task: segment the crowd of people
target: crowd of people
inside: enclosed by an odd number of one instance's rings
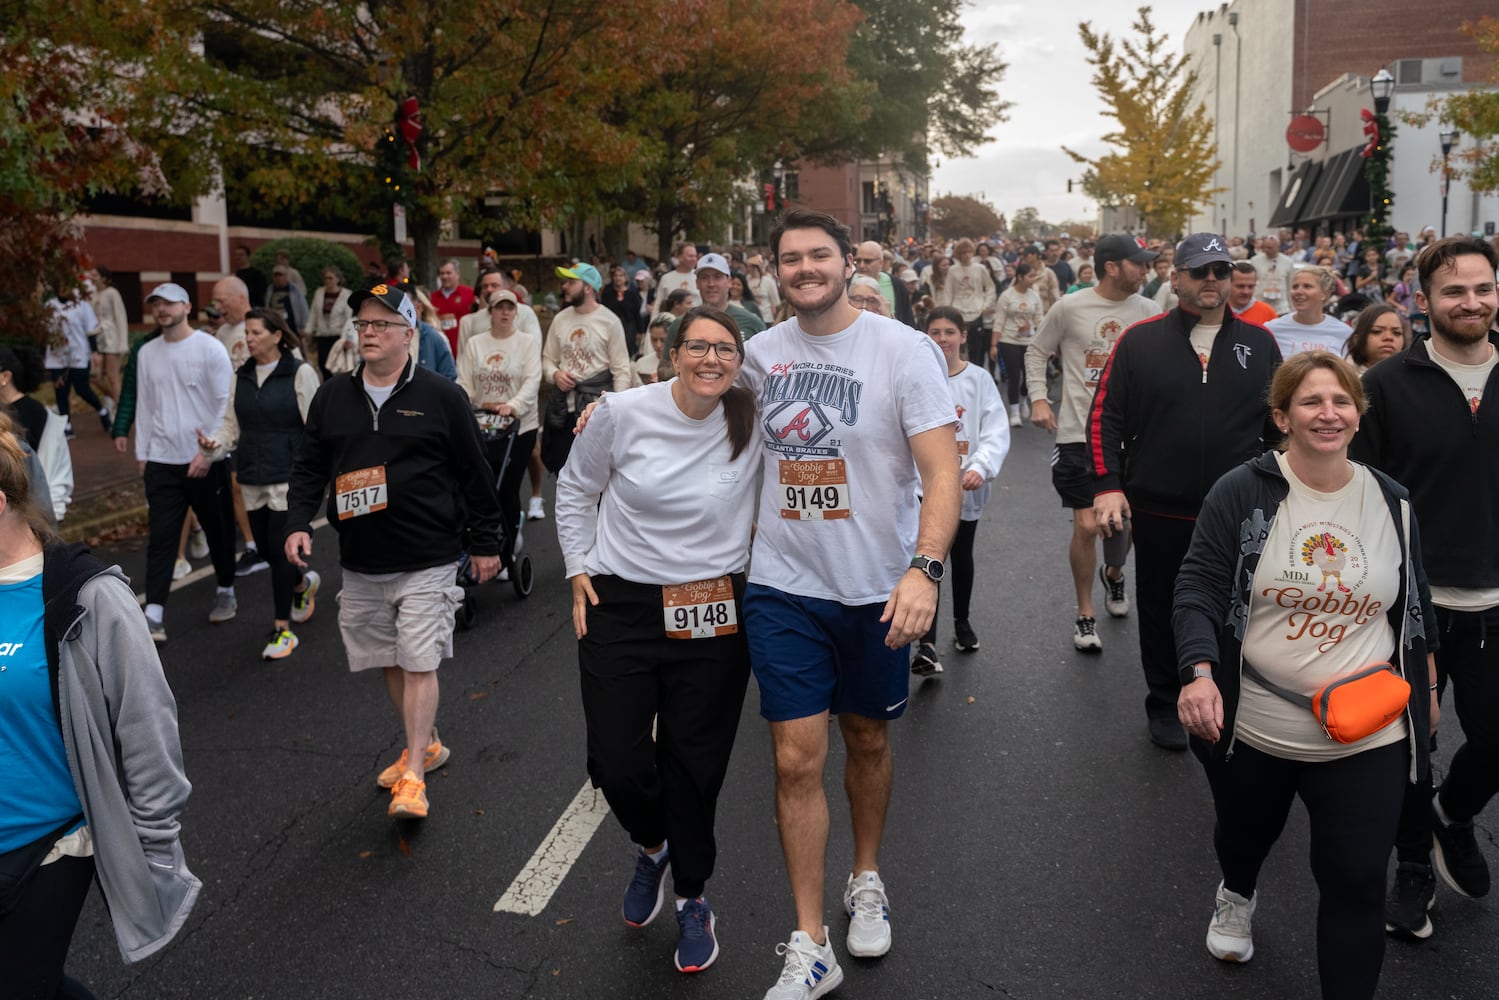
[[[0,602],[6,603],[18,696],[0,705],[0,752],[32,761],[25,809],[0,822],[0,993],[56,996],[72,928],[96,867],[127,958],[149,955],[179,929],[198,891],[176,844],[176,815],[186,797],[172,703],[159,660],[173,578],[189,550],[211,557],[217,587],[209,622],[237,617],[236,578],[267,567],[273,595],[263,659],[291,656],[323,582],[308,565],[320,513],[338,539],[338,627],[350,671],[379,670],[405,741],[377,778],[396,820],[428,816],[427,774],[452,756],[438,733],[439,685],[465,583],[505,578],[529,522],[545,521],[544,478],[557,476],[553,515],[572,598],[589,775],[638,849],[620,910],[630,926],[647,926],[674,900],[677,970],[701,973],[720,956],[716,914],[705,893],[717,855],[713,822],[751,676],[773,744],[776,818],[795,917],[768,1000],[812,1000],[843,982],[823,899],[830,825],[824,771],[832,732],[842,737],[853,850],[842,895],[847,955],[876,959],[893,946],[890,892],[879,862],[894,770],[888,733],[917,683],[942,676],[938,614],[942,580],[951,578],[953,648],[966,657],[982,648],[969,614],[977,573],[973,541],[1016,434],[1052,435],[1051,484],[1071,517],[1072,648],[1101,651],[1094,587],[1110,617],[1136,616],[1148,740],[1200,759],[1213,797],[1219,865],[1206,948],[1224,962],[1251,959],[1258,872],[1298,795],[1310,813],[1322,996],[1369,998],[1377,986],[1387,935],[1428,938],[1437,878],[1467,897],[1487,894],[1490,875],[1472,821],[1499,789],[1499,745],[1487,724],[1499,708],[1486,631],[1499,622],[1498,419],[1483,400],[1496,365],[1496,249],[1473,237],[1367,244],[1351,236],[1191,234],[1174,243],[1125,235],[861,244],[833,217],[799,208],[785,215],[764,248],[680,244],[656,266],[632,253],[559,265],[544,332],[531,292],[486,256],[468,287],[461,260],[443,260],[433,289],[417,286],[400,257],[350,286],[330,267],[311,294],[288,258],[261,275],[244,247],[212,293],[213,333],[196,328],[192,293],[166,281],[145,297],[155,329],[132,345],[107,269],[54,300],[57,328],[44,362],[26,347],[0,351]],[[140,464],[149,504],[144,614],[117,573],[55,537],[66,508],[69,395],[76,392]],[[111,730],[91,719],[100,685],[128,686],[152,724],[119,731],[153,760],[106,796],[73,747],[85,725],[96,756]],[[117,627],[123,648],[81,648],[52,616],[51,587]],[[1429,760],[1448,685],[1465,739],[1439,787]],[[55,385],[55,412],[32,397],[44,376]],[[176,851],[171,885],[148,866]],[[104,397],[92,395],[94,353]]]

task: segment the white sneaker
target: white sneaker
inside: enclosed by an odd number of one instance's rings
[[[534,496],[530,498],[528,508],[526,514],[527,518],[534,520],[544,520],[546,517],[543,498],[539,496]]]
[[[889,918],[888,899],[881,879],[875,871],[866,871],[850,876],[843,895],[844,907],[850,918],[850,924],[847,936],[847,947],[850,954],[857,957],[877,957],[885,955],[890,949],[892,940]]]
[[[779,979],[765,995],[764,1000],[814,1000],[832,991],[843,982],[843,973],[829,942],[819,947],[807,934],[799,930],[792,933],[789,941],[776,945],[776,954],[785,956],[785,963]],[[825,939],[828,930],[824,927]]]
[[[498,572],[495,578],[497,582],[510,582],[510,576],[508,568],[502,568]]]
[[[1216,893],[1214,914],[1209,926],[1206,938],[1207,949],[1214,957],[1224,961],[1240,963],[1247,962],[1253,957],[1252,920],[1257,903],[1257,894],[1249,899],[1226,889],[1221,881]]]
[[[1020,405],[1016,404],[1009,407],[1009,425],[1013,428],[1018,428],[1023,426],[1023,420],[1020,411]]]
[[[192,564],[186,559],[177,559],[174,564],[172,580],[179,580],[186,576],[192,572]]]
[[[1075,648],[1079,651],[1093,653],[1101,652],[1102,646],[1101,639],[1097,636],[1095,619],[1091,617],[1078,617],[1075,622],[1073,639]]]
[[[200,527],[190,532],[188,552],[193,559],[203,559],[209,556],[210,552],[205,533]]]
[[[526,519],[526,515],[522,513],[517,529],[512,555],[518,555],[523,551],[524,547],[523,530]]]

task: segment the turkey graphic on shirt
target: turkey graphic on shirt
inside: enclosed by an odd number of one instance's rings
[[[1350,588],[1343,583],[1342,572],[1347,564],[1347,546],[1331,532],[1321,532],[1306,539],[1301,548],[1301,556],[1303,561],[1321,572],[1322,580],[1317,588],[1317,592],[1324,592],[1328,584],[1329,577],[1336,579],[1336,589],[1342,593],[1351,593]]]

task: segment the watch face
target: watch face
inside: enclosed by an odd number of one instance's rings
[[[945,571],[945,567],[943,563],[937,560],[929,560],[926,567],[925,571],[929,577],[935,581],[942,581]]]

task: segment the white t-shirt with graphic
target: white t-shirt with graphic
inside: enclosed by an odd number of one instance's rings
[[[1042,321],[1044,311],[1041,296],[1034,286],[1022,292],[1012,285],[998,297],[995,313],[995,328],[996,338],[999,342],[1015,345],[1028,345],[1034,337]]]
[[[1331,494],[1315,491],[1295,477],[1284,454],[1276,456],[1291,489],[1274,518],[1253,581],[1242,657],[1273,683],[1308,696],[1333,679],[1389,659],[1399,641],[1386,616],[1399,595],[1401,555],[1398,530],[1374,475],[1363,466],[1352,465],[1354,474],[1347,484]],[[1359,743],[1344,744],[1329,740],[1309,710],[1287,702],[1245,675],[1237,713],[1236,736],[1248,744],[1274,756],[1306,761],[1331,760],[1403,740],[1408,729],[1403,716]]]
[[[1427,340],[1429,357],[1452,378],[1462,392],[1472,414],[1476,414],[1483,400],[1485,386],[1492,370],[1499,362],[1499,353],[1491,346],[1488,360],[1478,365],[1461,364],[1441,356],[1433,341]],[[1452,610],[1476,612],[1499,606],[1499,588],[1462,588],[1431,585],[1431,595],[1434,605]]]
[[[473,337],[462,348],[457,362],[458,382],[468,394],[474,408],[479,409],[488,404],[508,404],[514,407],[519,421],[518,434],[539,429],[538,398],[541,375],[540,345],[536,338],[516,330],[509,337],[501,338],[485,333]]]
[[[1065,296],[1048,312],[1034,340],[1027,349],[1025,363],[1030,399],[1046,399],[1046,360],[1053,352],[1060,356],[1062,371],[1062,395],[1056,414],[1056,439],[1058,444],[1085,442],[1087,417],[1098,383],[1119,338],[1130,326],[1159,313],[1152,301],[1136,294],[1119,301],[1108,300],[1093,287]]]
[[[1347,340],[1353,330],[1349,325],[1331,316],[1324,316],[1317,324],[1307,325],[1297,320],[1293,314],[1288,313],[1268,322],[1265,327],[1274,335],[1284,361],[1297,354],[1312,350],[1322,350],[1330,352],[1341,358],[1344,354]]]
[[[542,352],[542,377],[555,385],[557,371],[565,371],[581,382],[607,370],[612,371],[613,391],[618,392],[630,388],[632,380],[632,367],[623,327],[618,317],[607,308],[597,307],[585,313],[570,306],[557,313],[549,327]]]
[[[955,422],[954,404],[942,354],[931,339],[894,320],[863,311],[848,329],[824,337],[805,334],[793,317],[748,341],[740,381],[755,393],[764,445],[764,473],[750,581],[797,595],[859,605],[886,601],[914,554],[918,526],[917,473],[907,438]]]
[[[957,374],[949,376],[948,381],[957,418],[956,433],[961,469],[977,471],[986,480],[977,490],[963,490],[961,520],[975,521],[980,519],[992,493],[992,480],[998,475],[1011,444],[1010,428],[1005,408],[993,378],[982,366],[968,363]]]

